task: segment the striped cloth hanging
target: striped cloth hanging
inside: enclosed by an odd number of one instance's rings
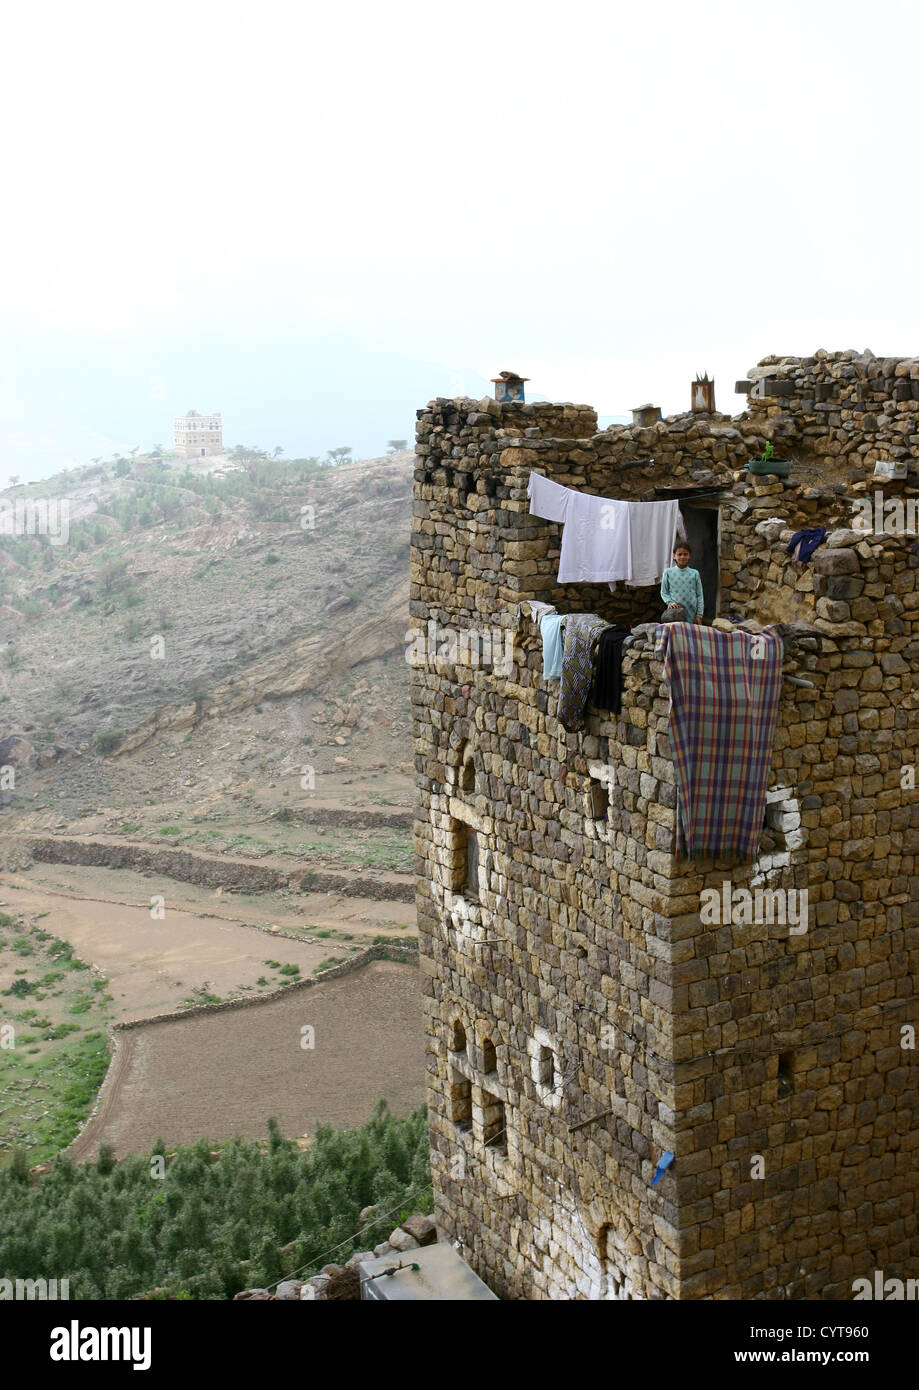
[[[670,737],[677,777],[677,853],[685,857],[735,858],[748,861],[756,856],[762,831],[765,802],[781,688],[782,642],[769,628],[756,635],[741,631],[726,632],[704,626],[679,623],[659,629],[659,651],[663,652],[664,674],[671,693]]]

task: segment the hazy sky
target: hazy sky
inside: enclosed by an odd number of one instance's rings
[[[530,392],[550,399],[585,401],[612,415],[649,400],[670,412],[686,408],[695,370],[714,374],[719,408],[740,410],[733,383],[763,354],[851,347],[887,354],[919,353],[919,202],[914,158],[919,7],[913,0],[773,0],[768,6],[707,1],[542,4],[320,4],[194,0],[32,2],[5,13],[2,74],[4,331],[0,345],[0,483],[136,445],[170,444],[175,412],[222,410],[226,439],[304,455],[347,443],[366,456],[413,432],[414,410],[433,394],[483,394],[487,379],[506,367],[531,377]]]

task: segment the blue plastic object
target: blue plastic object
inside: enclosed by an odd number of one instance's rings
[[[673,1161],[675,1156],[673,1152],[665,1150],[658,1162],[652,1182],[652,1186],[656,1186],[659,1182],[663,1174]]]

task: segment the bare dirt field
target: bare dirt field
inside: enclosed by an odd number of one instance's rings
[[[298,966],[300,977],[308,977],[329,958],[343,959],[382,936],[415,934],[414,905],[349,899],[333,895],[310,895],[309,901],[270,894],[258,895],[226,894],[199,885],[168,882],[168,903],[163,920],[150,919],[151,880],[131,871],[67,865],[35,866],[26,877],[5,879],[1,893],[10,911],[45,914],[43,927],[72,944],[79,955],[106,976],[118,1021],[147,1017],[176,1008],[205,994],[223,999],[275,989],[290,975],[280,973],[280,966]],[[300,941],[256,928],[266,924],[298,934]]]
[[[170,1144],[198,1138],[263,1137],[268,1116],[275,1113],[287,1135],[303,1135],[320,1122],[361,1123],[384,1095],[396,1109],[410,1110],[424,1094],[419,976],[413,967],[382,961],[304,992],[294,982],[309,978],[378,942],[416,935],[413,903],[346,897],[342,893],[231,892],[126,869],[36,862],[24,873],[4,875],[1,907],[22,923],[39,923],[49,938],[65,942],[91,967],[96,989],[87,997],[108,1023],[140,1020],[201,1004],[269,995],[286,985],[292,997],[232,1013],[208,1013],[119,1034],[121,1044],[103,1095],[103,1108],[74,1150],[84,1159],[94,1157],[100,1142],[113,1142],[119,1154],[162,1137]],[[51,974],[47,985],[8,1016],[20,1019],[24,1076],[10,1076],[0,1103],[0,1128],[10,1141],[23,1142],[42,1158],[68,1140],[91,1103],[105,1066],[104,1033],[88,1030],[90,1017],[71,1020],[68,1013],[89,1006]],[[78,1106],[46,1098],[44,1118],[28,1118],[48,1067],[59,1091],[75,1066],[81,1089]],[[299,1047],[300,1027],[321,1015],[324,1043],[307,1052]],[[30,967],[13,951],[0,983],[8,987]],[[279,1007],[299,1020],[283,1046]],[[150,917],[151,890],[167,898],[163,919]],[[312,1062],[309,1104],[303,1105],[303,1061]],[[76,1032],[62,1042],[55,1035],[63,1024]],[[25,1032],[38,1019],[49,1036]],[[23,940],[18,954],[35,951]]]
[[[70,942],[80,957],[92,963],[106,978],[120,1019],[146,1017],[177,1008],[204,992],[221,999],[255,989],[257,979],[265,979],[264,989],[277,988],[284,977],[267,965],[267,960],[296,965],[304,977],[328,954],[325,941],[313,946],[284,939],[272,940],[268,935],[215,918],[205,919],[171,909],[162,920],[153,920],[144,908],[102,901],[80,900],[17,892],[6,888],[3,893],[10,906],[19,911],[34,911],[38,903],[48,914],[42,922],[46,929]]]
[[[389,961],[375,961],[351,973],[258,1005],[141,1026],[119,1034],[118,1054],[103,1091],[99,1111],[70,1150],[77,1160],[93,1158],[100,1143],[111,1143],[117,1155],[146,1150],[160,1137],[169,1145],[192,1143],[203,1136],[217,1143],[238,1134],[251,1138],[264,1137],[267,1117],[275,1115],[284,1134],[305,1135],[321,1122],[346,1127],[364,1122],[382,1096],[397,1114],[407,1113],[424,1099],[423,1038],[418,969]],[[314,1029],[314,1047],[302,1047],[303,1027]]]

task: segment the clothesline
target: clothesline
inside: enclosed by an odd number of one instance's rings
[[[607,498],[565,487],[531,470],[528,486],[531,514],[563,525],[558,583],[607,582],[612,588],[619,580],[641,588],[656,583],[670,564],[676,537],[686,538],[678,501],[636,502]]]
[[[567,730],[582,728],[585,708],[588,702],[618,714],[621,710],[623,641],[630,631],[627,627],[610,624],[595,614],[559,614],[553,606],[538,600],[523,600],[518,609],[518,616],[525,603],[529,606],[532,620],[539,626],[543,644],[543,679],[560,678],[559,699],[557,717]]]

